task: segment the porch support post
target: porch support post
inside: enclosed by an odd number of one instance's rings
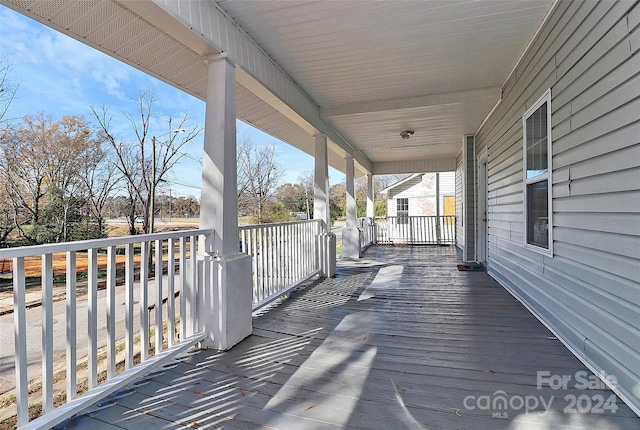
[[[374,195],[373,178],[373,174],[367,174],[367,190],[366,213],[367,218],[374,218]]]
[[[475,136],[469,135],[464,137],[463,146],[463,159],[464,179],[463,190],[464,214],[463,212],[464,222],[465,251],[463,254],[463,261],[475,261],[475,245],[476,231],[475,233],[476,217],[475,212],[476,208],[475,193],[476,193],[475,154]]]
[[[368,227],[371,231],[371,240],[373,244],[377,244],[377,235],[375,223],[375,216],[374,195],[374,191],[373,174],[367,174],[367,192],[366,211],[366,215],[368,219],[367,223]]]
[[[208,69],[208,79],[202,175],[202,191],[200,221],[200,228],[216,230],[211,236],[200,238],[198,261],[199,297],[203,298],[198,307],[199,326],[207,331],[208,335],[201,346],[224,350],[229,349],[252,333],[252,300],[251,257],[239,253],[238,242],[237,199],[236,124],[235,67],[223,53],[207,59]]]
[[[347,221],[346,226],[343,231],[343,256],[349,258],[360,258],[361,254],[360,243],[360,230],[357,224],[357,211],[354,182],[355,176],[355,170],[354,159],[351,157],[346,157],[346,203]]]
[[[315,164],[314,187],[314,213],[313,218],[317,220],[322,220],[324,224],[324,231],[318,235],[317,250],[318,261],[321,271],[321,275],[325,277],[333,277],[336,273],[336,242],[335,235],[331,233],[331,226],[329,196],[328,155],[327,137],[324,135],[319,135],[315,137]]]

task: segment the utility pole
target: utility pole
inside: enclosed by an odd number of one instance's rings
[[[156,146],[156,136],[153,136],[152,139],[151,168],[151,179],[150,183],[149,192],[151,197],[149,206],[148,229],[149,234],[153,233],[154,229],[155,196],[156,190],[157,182],[160,182],[156,179],[157,173]],[[172,134],[184,133],[186,131],[183,129],[177,129],[161,135]]]
[[[152,138],[151,169],[151,174],[150,187],[149,191],[151,196],[149,207],[149,211],[148,224],[149,222],[148,231],[149,234],[153,233],[154,229],[154,222],[155,202],[156,180],[157,161],[156,160],[156,138],[154,135]]]

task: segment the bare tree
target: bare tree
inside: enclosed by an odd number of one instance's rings
[[[10,61],[5,57],[0,57],[0,124],[6,121],[5,117],[15,97],[19,84],[14,81],[11,76],[12,67]]]
[[[82,175],[84,192],[87,196],[87,203],[89,211],[97,223],[98,230],[102,232],[104,228],[105,210],[109,199],[117,189],[119,181],[123,178],[116,168],[110,153],[103,146],[103,142],[98,142],[86,156],[86,160],[82,161],[84,168],[84,174]]]
[[[277,164],[275,160],[275,147],[272,145],[256,146],[247,138],[243,138],[239,143],[237,152],[238,162],[238,184],[239,208],[244,211],[248,211],[256,215],[258,223],[263,223],[263,211],[266,203],[272,196],[282,177],[284,172]]]
[[[9,183],[7,178],[6,159],[3,155],[0,159],[0,248],[15,228],[14,213],[14,209],[12,202]],[[0,148],[0,154],[3,152]]]
[[[406,178],[411,175],[405,174],[389,174],[387,175],[379,175],[374,177],[374,199],[377,200],[381,199],[380,191]]]
[[[299,175],[298,179],[298,183],[303,187],[305,195],[305,210],[309,220],[313,215],[314,205],[315,183],[315,175],[314,171],[310,170],[306,171]]]
[[[130,122],[132,130],[136,138],[135,142],[126,142],[122,139],[118,139],[113,133],[112,120],[107,107],[103,106],[98,110],[93,107],[91,109],[99,125],[106,140],[114,151],[116,160],[115,166],[127,181],[131,202],[137,201],[141,203],[143,220],[143,233],[152,233],[154,229],[155,203],[155,190],[166,175],[184,155],[182,150],[186,144],[196,138],[202,129],[198,125],[187,131],[182,128],[190,121],[187,115],[175,123],[171,117],[166,121],[167,131],[156,136],[151,133],[152,119],[158,115],[153,110],[153,105],[157,101],[152,93],[146,92],[133,99],[136,105],[135,115],[124,113],[124,117]],[[181,130],[185,134],[176,134]]]

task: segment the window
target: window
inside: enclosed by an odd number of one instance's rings
[[[552,169],[551,162],[551,93],[549,89],[523,116],[524,168],[524,204],[525,246],[552,255],[552,238],[551,173]]]
[[[397,224],[407,224],[408,222],[409,209],[409,205],[408,198],[397,198]]]

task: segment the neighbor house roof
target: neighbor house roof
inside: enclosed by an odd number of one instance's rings
[[[419,173],[417,174],[413,174],[393,184],[382,190],[381,189],[381,194],[386,194],[393,189],[405,184],[408,182],[413,180],[417,178],[421,178],[424,174],[425,173]]]

